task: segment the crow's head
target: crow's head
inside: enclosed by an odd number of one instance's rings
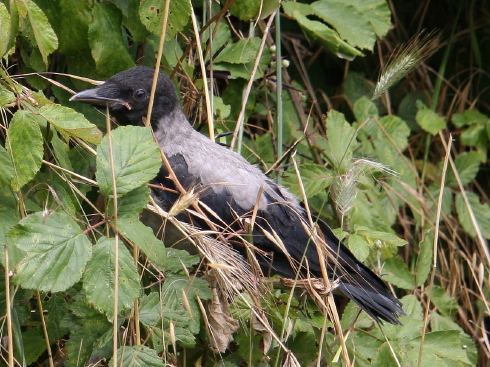
[[[149,104],[151,88],[153,79],[154,69],[142,66],[138,66],[127,70],[123,71],[113,76],[104,83],[95,88],[82,91],[72,96],[70,100],[92,104],[98,106],[108,106],[111,115],[116,118],[117,122],[122,125],[143,125],[143,118],[146,117]],[[175,108],[178,108],[178,100],[175,92],[175,88],[169,77],[163,73],[159,73],[157,86],[154,99],[151,121],[153,126],[156,126],[156,122],[161,118],[173,112]]]

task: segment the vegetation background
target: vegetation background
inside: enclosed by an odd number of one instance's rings
[[[487,366],[490,354],[489,315],[490,226],[488,144],[490,136],[489,99],[490,4],[485,1],[324,0],[299,2],[270,0],[202,1],[172,0],[167,8],[164,0],[0,0],[0,104],[2,120],[0,142],[0,240],[4,245],[0,293],[1,327],[0,364],[28,366],[165,366],[298,366],[354,365],[359,366]],[[199,257],[180,250],[166,249],[137,218],[148,203],[148,183],[162,163],[148,128],[118,128],[106,136],[106,118],[92,107],[68,102],[72,92],[90,87],[85,78],[102,80],[137,64],[154,66],[156,61],[176,82],[186,114],[197,129],[232,147],[287,186],[333,226],[358,258],[383,275],[405,306],[404,326],[378,325],[340,297],[331,323],[323,316],[319,306],[295,287],[280,287],[276,279],[263,281],[260,300],[251,289],[226,298],[198,265]],[[370,100],[379,75],[398,47],[426,29],[441,31],[440,50],[375,101]],[[221,282],[231,273],[211,254],[204,254]]]

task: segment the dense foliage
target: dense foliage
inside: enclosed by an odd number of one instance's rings
[[[106,365],[143,366],[183,365],[230,366],[256,365],[457,366],[487,365],[490,350],[487,335],[490,256],[486,242],[490,237],[488,154],[490,123],[488,115],[488,62],[481,41],[490,28],[487,4],[476,1],[421,1],[416,9],[402,1],[367,0],[261,1],[199,2],[151,0],[0,0],[0,108],[2,117],[0,143],[0,239],[4,246],[0,294],[3,344],[0,354],[4,365]],[[107,118],[92,107],[69,102],[72,91],[89,87],[90,79],[103,79],[137,64],[154,66],[156,61],[173,77],[181,93],[184,110],[196,128],[236,150],[280,181],[331,225],[355,255],[382,275],[402,301],[407,316],[400,318],[404,326],[378,325],[351,303],[328,296],[329,319],[322,303],[295,284],[284,287],[276,276],[240,290],[228,278],[230,267],[201,248],[201,257],[181,249],[166,248],[138,218],[150,203],[147,182],[155,176],[162,162],[159,150],[148,127],[119,127],[109,132]],[[377,100],[371,101],[377,76],[395,48],[425,27],[443,29],[440,51]],[[180,229],[205,244],[210,238],[184,225]],[[174,211],[184,210],[191,204],[179,202]],[[171,211],[167,221],[180,227]]]

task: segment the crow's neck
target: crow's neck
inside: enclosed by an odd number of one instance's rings
[[[175,108],[172,112],[162,117],[155,121],[152,121],[152,126],[158,143],[167,155],[172,155],[182,150],[193,134],[194,130],[180,108]]]

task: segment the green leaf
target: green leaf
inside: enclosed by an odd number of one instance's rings
[[[166,260],[166,255],[162,248],[164,248],[162,241],[155,237],[152,228],[145,226],[138,218],[122,217],[119,220],[119,231],[140,249],[144,252],[148,259],[158,264],[163,264]]]
[[[489,203],[481,204],[478,196],[472,192],[466,192],[467,197],[471,208],[484,238],[490,239],[490,208]],[[457,193],[455,201],[456,209],[458,216],[460,222],[466,232],[473,237],[476,237],[476,231],[467,206],[461,193]]]
[[[357,234],[369,238],[372,243],[375,240],[380,240],[386,242],[395,246],[400,247],[406,245],[407,241],[398,237],[397,235],[390,233],[372,230],[372,229],[362,226],[356,225],[355,230]]]
[[[164,367],[166,366],[163,362],[161,357],[159,357],[156,351],[140,344],[135,346],[124,346],[118,349],[118,366],[127,367]],[[112,358],[108,366],[114,366],[114,361]]]
[[[315,14],[334,27],[342,39],[346,40],[351,46],[372,50],[376,39],[376,35],[383,38],[389,30],[391,21],[391,14],[387,3],[382,0],[373,1],[343,0],[322,0],[311,3],[311,7],[315,10]]]
[[[279,8],[280,4],[279,0],[236,0],[230,8],[230,14],[235,16],[244,21],[249,21],[255,19],[264,19],[274,12]]]
[[[198,334],[200,327],[200,309],[195,298],[198,296],[202,299],[211,299],[211,293],[208,283],[204,280],[192,277],[176,275],[169,275],[166,278],[161,290],[161,296],[157,293],[151,293],[146,297],[142,297],[140,304],[140,320],[145,326],[150,327],[161,325],[165,326],[165,331],[168,335],[170,323],[174,325],[176,339],[180,341],[184,346],[190,347],[195,345],[194,334]],[[168,341],[168,336],[164,337]]]
[[[7,140],[6,145],[7,149],[10,154],[15,172],[11,184],[14,191],[18,190],[31,180],[39,170],[41,166],[43,155],[43,139],[37,118],[34,114],[23,110],[18,110],[13,117],[7,133]]]
[[[359,261],[364,262],[368,257],[370,253],[370,247],[368,243],[364,237],[354,234],[349,235],[347,243],[348,247],[355,256]]]
[[[346,121],[344,115],[334,110],[330,110],[327,116],[326,125],[328,148],[324,151],[330,162],[338,172],[345,172],[351,163],[353,151],[357,145],[355,129]]]
[[[470,126],[465,130],[461,134],[461,141],[463,145],[468,146],[476,146],[482,137],[486,143],[488,139],[486,132],[486,126],[483,124],[476,124]]]
[[[25,252],[21,250],[16,246],[11,238],[7,237],[7,233],[13,226],[17,224],[20,219],[18,207],[15,197],[10,188],[0,189],[0,243],[2,243],[8,248],[9,270],[15,271],[15,265],[25,256]],[[5,257],[0,255],[0,261],[5,268]],[[5,301],[4,297],[3,301]]]
[[[462,114],[453,114],[451,118],[452,122],[457,128],[461,128],[465,126],[477,125],[481,124],[484,125],[490,121],[489,117],[481,113],[474,110],[467,110]]]
[[[54,104],[47,104],[40,109],[39,113],[54,126],[60,133],[66,137],[76,137],[97,145],[102,137],[102,133],[95,125],[91,123],[81,114],[70,108]]]
[[[379,117],[379,112],[377,107],[375,103],[364,96],[363,96],[355,102],[353,111],[356,118],[356,121],[360,124],[366,124],[368,119],[371,120]],[[374,121],[371,122],[375,123]]]
[[[139,315],[139,319],[142,324],[147,327],[152,327],[158,325],[161,321],[163,313],[163,305],[160,298],[160,294],[156,292],[152,292],[149,294],[141,297],[139,309],[140,313]]]
[[[305,32],[310,35],[313,39],[317,40],[330,50],[334,54],[341,58],[352,60],[357,56],[362,55],[362,53],[341,39],[337,32],[323,23],[315,20],[311,20],[307,18],[307,15],[315,15],[316,11],[310,5],[288,1],[282,3],[285,13],[295,19]]]
[[[0,32],[0,57],[3,57],[13,46],[15,42],[18,32],[19,18],[16,1],[10,1],[10,15],[6,7],[3,3],[0,3],[0,28],[3,32]]]
[[[257,36],[250,39],[242,39],[234,43],[227,45],[218,55],[214,61],[215,70],[228,71],[231,73],[232,78],[240,77],[249,80],[256,59],[259,51],[261,40]],[[262,74],[266,69],[271,60],[271,52],[269,48],[264,48],[261,54],[258,71],[255,75],[255,79],[260,78]]]
[[[407,351],[402,365],[418,365],[418,362],[421,362],[420,366],[452,366],[449,361],[459,362],[455,365],[464,365],[471,366],[473,365],[466,354],[464,346],[461,340],[461,332],[458,330],[450,331],[437,331],[426,333],[423,342],[424,348],[423,350],[422,361],[419,361],[419,353],[420,349],[421,337],[414,338],[407,347]]]
[[[122,23],[122,13],[111,3],[104,2],[102,3],[95,3],[92,14],[93,18],[89,26],[88,38],[93,58],[95,61],[98,73],[107,76],[111,76],[120,71],[134,66],[134,62],[129,54],[125,40],[122,37],[121,27]]]
[[[24,0],[21,2],[17,2],[18,5],[23,7],[27,14],[34,36],[37,48],[36,48],[41,54],[45,68],[48,64],[48,56],[58,48],[58,39],[49,22],[46,16],[33,0]]]
[[[398,287],[403,289],[412,290],[415,288],[415,284],[413,276],[406,265],[404,261],[396,256],[389,259],[385,260],[382,273],[384,274],[383,279],[388,281]]]
[[[13,280],[24,288],[55,292],[65,290],[80,280],[84,268],[92,253],[91,243],[75,221],[65,213],[55,213],[37,212],[23,219],[9,232],[9,236],[15,241],[16,246],[27,253],[17,266],[17,272]]]
[[[115,259],[115,240],[112,238],[102,237],[94,247],[92,257],[87,266],[83,278],[83,286],[86,292],[86,297],[94,306],[98,310],[108,315],[112,318],[114,309]],[[119,246],[119,278],[118,303],[119,311],[131,308],[139,294],[140,289],[139,276],[132,256],[124,245],[120,241]]]
[[[306,196],[310,198],[322,191],[332,183],[334,178],[332,171],[320,165],[314,164],[302,164],[299,168],[302,183],[306,192]],[[284,182],[288,187],[292,193],[301,198],[301,191],[297,176],[292,172],[284,178]]]
[[[62,320],[62,325],[71,329],[70,337],[66,344],[66,348],[68,357],[66,361],[68,367],[78,367],[87,363],[94,351],[94,345],[97,339],[107,332],[112,332],[112,325],[107,321],[107,317],[99,313],[94,309],[90,307],[81,300],[77,300],[70,305],[71,310],[75,316],[69,317]]]
[[[105,196],[113,197],[112,176],[112,169],[113,167],[116,185],[116,192],[118,197],[125,194],[139,187],[148,182],[156,176],[162,164],[159,147],[154,141],[151,132],[151,127],[123,126],[112,131],[112,152],[114,165],[111,169],[109,145],[107,135],[103,138],[97,150],[97,179],[101,191]]]
[[[129,2],[123,1],[114,3],[122,12],[124,17],[123,22],[124,27],[127,28],[130,34],[133,41],[142,43],[146,42],[146,38],[148,37],[149,33],[144,25],[142,24],[139,16],[135,16],[135,14],[139,14],[140,1],[131,1]],[[169,65],[175,65],[174,63]]]
[[[78,58],[80,54],[80,50],[89,50],[89,45],[87,36],[90,22],[92,19],[92,10],[93,2],[90,0],[62,0],[57,2],[59,6],[59,12],[56,16],[59,29],[56,30],[59,37],[59,49],[62,54],[76,54]]]
[[[254,37],[250,39],[241,39],[234,43],[228,44],[218,55],[214,61],[214,63],[218,63],[223,62],[237,64],[245,64],[255,60],[261,41],[261,39],[257,37]]]
[[[426,107],[422,104],[418,104],[419,109],[416,115],[416,122],[421,126],[424,131],[428,132],[433,135],[436,135],[440,131],[446,127],[446,121],[441,117],[434,111]]]
[[[63,140],[59,138],[58,134],[53,134],[51,137],[51,143],[53,148],[53,152],[56,159],[56,163],[60,166],[66,169],[73,170],[69,156],[69,144],[64,142]]]
[[[439,313],[444,316],[449,317],[452,319],[454,318],[458,310],[459,306],[458,301],[452,297],[447,293],[445,289],[439,286],[432,286],[426,288],[426,293],[431,295],[431,302],[436,306]]]
[[[471,182],[476,176],[479,170],[480,166],[480,155],[476,152],[472,151],[470,152],[464,152],[458,155],[454,161],[455,163],[456,169],[461,180],[462,185],[465,185]],[[446,185],[454,187],[458,187],[458,183],[456,179],[455,175],[451,167],[449,167],[447,172],[446,179]]]
[[[132,190],[118,199],[117,203],[118,207],[118,214],[120,219],[123,216],[130,218],[137,218],[140,213],[145,209],[149,201],[150,190],[147,184],[145,184],[133,190]],[[112,200],[109,206],[109,215],[112,216],[113,214],[113,205]]]
[[[5,107],[9,104],[11,104],[15,102],[16,101],[16,97],[14,93],[9,89],[3,85],[0,85],[0,107]],[[0,5],[1,7],[1,2]]]
[[[381,144],[386,144],[388,148],[394,150],[393,144],[398,150],[403,151],[408,145],[408,138],[410,134],[410,130],[406,123],[398,117],[394,115],[390,115],[388,116],[383,116],[380,120],[380,124],[384,127],[385,133],[380,129],[377,130],[377,140],[375,146],[379,147]],[[390,138],[388,140],[387,134]],[[390,139],[393,143],[389,142]]]
[[[430,230],[425,233],[424,240],[419,243],[419,253],[417,258],[417,262],[415,278],[415,282],[416,286],[421,286],[424,284],[428,277],[432,268],[433,252],[434,231]]]
[[[197,255],[192,255],[187,252],[188,251],[171,248],[162,248],[161,250],[165,257],[165,261],[161,264],[165,272],[172,272],[176,273],[181,271],[185,268],[188,268],[200,262],[200,257]]]
[[[15,171],[14,170],[11,158],[7,151],[1,145],[0,148],[0,188],[4,187],[10,184],[11,181],[14,176]]]
[[[170,2],[167,26],[165,40],[169,41],[176,36],[178,32],[182,31],[188,23],[192,9],[191,8],[191,2],[186,0],[175,0]],[[165,6],[165,2],[158,0],[142,0],[140,3],[139,14],[141,21],[149,31],[158,36],[161,34],[163,17]]]
[[[431,220],[435,221],[436,219],[437,202],[439,198],[440,190],[440,182],[435,182],[428,187],[428,191],[424,195],[427,205],[428,212],[431,217]],[[443,214],[450,215],[453,208],[453,195],[451,189],[445,185],[443,194],[442,199],[441,209]],[[441,216],[440,221],[444,220]]]

